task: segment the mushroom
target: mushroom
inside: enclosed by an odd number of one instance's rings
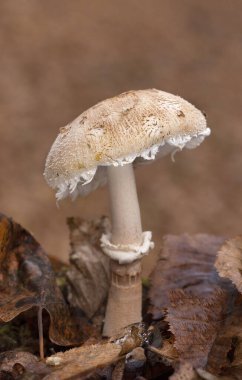
[[[155,89],[131,91],[103,101],[90,108],[65,127],[61,129],[48,155],[44,174],[47,182],[51,187],[57,190],[57,200],[70,196],[74,199],[79,195],[86,195],[108,181],[109,189],[112,228],[110,233],[104,234],[101,239],[101,246],[104,253],[110,257],[111,271],[111,280],[103,332],[103,336],[111,336],[127,325],[141,321],[142,290],[141,285],[141,259],[154,245],[152,241],[152,235],[150,231],[143,232],[142,227],[134,175],[133,165],[160,157],[187,148],[191,149],[198,146],[210,132],[203,114],[191,104],[180,97]]]

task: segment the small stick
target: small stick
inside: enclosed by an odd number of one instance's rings
[[[40,359],[43,360],[44,360],[44,346],[43,331],[43,327],[42,312],[42,308],[41,305],[38,309],[38,323],[39,341],[39,349]]]
[[[148,345],[150,346],[146,347],[148,350],[156,354],[161,357],[163,357],[169,360],[174,360],[174,357],[168,355],[162,352],[158,349],[156,347]]]
[[[161,356],[160,350],[155,347],[149,345],[147,348],[148,350],[152,352],[157,354],[157,355]]]

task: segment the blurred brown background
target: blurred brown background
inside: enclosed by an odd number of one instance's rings
[[[0,210],[30,229],[48,252],[67,260],[68,254],[68,233],[65,221],[65,216],[76,215],[89,218],[108,213],[107,192],[104,188],[84,199],[78,199],[73,205],[70,200],[62,202],[60,209],[56,208],[54,194],[44,181],[42,174],[47,153],[59,129],[88,107],[103,99],[130,89],[157,88],[180,95],[196,105],[207,113],[212,134],[201,147],[193,151],[184,151],[176,156],[176,162],[172,163],[170,157],[139,168],[136,173],[144,228],[153,230],[157,250],[145,262],[146,272],[150,269],[164,233],[204,232],[232,235],[242,232],[242,171],[242,133],[241,129],[242,113],[241,101],[242,97],[242,4],[241,0],[124,0],[120,1],[106,0],[0,0],[0,45],[1,51],[0,68],[0,159]]]

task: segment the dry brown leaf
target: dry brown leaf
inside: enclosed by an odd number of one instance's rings
[[[92,371],[106,366],[117,361],[124,355],[131,351],[136,347],[141,346],[147,337],[143,324],[131,326],[130,328],[125,329],[126,334],[115,339],[113,337],[112,341],[104,342],[100,342],[99,344],[91,345],[85,345],[81,347],[69,350],[63,353],[58,353],[47,358],[46,363],[50,366],[56,367],[56,370],[45,378],[45,380],[65,380],[70,379],[75,376],[80,376]]]
[[[193,368],[193,367],[190,363],[186,362],[182,363],[172,376],[168,379],[173,380],[197,380],[201,379],[199,377]]]
[[[196,297],[181,290],[177,290],[170,293],[170,305],[167,310],[166,320],[168,321],[171,331],[175,337],[175,341],[174,346],[179,353],[180,359],[190,363],[195,367],[204,367],[207,362],[207,358],[222,322],[224,318],[224,310],[226,310],[226,306],[227,296],[221,291],[217,291],[209,297],[205,298]]]
[[[189,362],[194,366],[205,367],[209,355],[209,361],[214,361],[214,366],[210,365],[209,369],[222,367],[228,364],[228,356],[232,346],[233,336],[220,335],[220,331],[231,331],[234,322],[229,321],[227,315],[233,308],[234,288],[229,280],[221,279],[218,275],[214,266],[216,253],[224,242],[224,238],[200,234],[193,236],[186,235],[176,236],[169,236],[165,238],[163,252],[160,260],[153,275],[152,288],[150,292],[151,301],[153,305],[152,311],[155,318],[160,317],[165,310],[167,314],[166,318],[175,337],[175,347],[178,351],[180,358]],[[233,337],[239,337],[235,330]]]
[[[46,380],[66,380],[74,376],[87,374],[86,373],[98,368],[104,367],[118,360],[122,347],[121,345],[113,343],[100,343],[95,345],[85,346],[80,347],[69,350],[63,353],[59,353],[47,358],[46,363],[50,366],[54,366],[58,369],[51,374],[46,377]]]
[[[183,289],[196,296],[208,297],[209,295],[213,294],[215,287],[227,288],[228,281],[222,280],[218,275],[214,267],[214,262],[216,257],[216,253],[224,242],[226,238],[211,235],[203,234],[192,235],[184,234],[179,236],[169,235],[165,237],[162,251],[157,265],[152,277],[152,285],[149,294],[152,306],[150,311],[155,319],[162,317],[162,310],[168,306],[170,302],[169,297],[170,291],[176,289]]]
[[[229,309],[223,324],[220,329],[217,338],[215,340],[208,358],[207,370],[212,373],[218,375],[225,375],[232,379],[242,379],[242,297],[236,290],[234,297],[230,299],[230,309]]]
[[[103,254],[100,245],[100,236],[105,232],[108,227],[108,223],[107,218],[100,218],[93,221],[86,221],[80,218],[74,217],[76,218],[68,218],[68,224],[70,231],[71,254],[70,255],[70,268],[67,273],[67,278],[70,286],[70,290],[68,295],[68,299],[71,305],[81,308],[90,319],[100,308],[107,296],[109,285],[109,260],[107,256]]]
[[[231,239],[225,242],[225,243],[219,251],[215,264],[215,268],[216,267],[220,276],[230,279],[236,287],[237,287],[238,291],[242,293],[242,236],[238,236]]]
[[[174,344],[180,354],[180,358],[185,360],[190,363],[195,367],[203,367],[207,364],[207,369],[209,372],[204,379],[213,379],[212,374],[222,376],[222,379],[242,379],[242,297],[239,297],[233,306],[234,294],[230,295],[229,300],[224,294],[224,305],[221,301],[221,291],[215,293],[213,298],[201,299],[187,294],[183,291],[175,291],[171,303],[172,307],[168,308],[167,320],[169,320],[170,328],[176,339]],[[171,309],[174,314],[171,315]]]
[[[1,353],[0,356],[0,371],[3,371],[10,374],[15,371],[16,367],[18,365],[22,367],[24,371],[30,374],[42,375],[41,376],[41,378],[49,373],[50,371],[45,364],[39,361],[36,356],[32,355],[32,354],[27,352],[7,351],[8,352]]]
[[[241,374],[242,372],[242,332],[240,329],[240,332],[237,336],[235,339],[234,346],[235,344],[234,356],[232,362],[232,366],[234,367],[236,366],[241,368]],[[238,336],[238,335],[240,334],[240,336]]]
[[[175,372],[170,378],[170,380],[218,380],[222,379],[225,380],[227,379],[218,377],[202,369],[194,369],[192,365],[190,363],[186,362],[182,362],[178,369]]]
[[[58,287],[57,287],[54,274],[51,265],[47,256],[41,247],[33,237],[24,229],[21,226],[0,213],[0,321],[7,322],[11,320],[21,313],[35,306],[39,308],[43,308],[47,310],[50,316],[50,328],[49,332],[50,338],[54,343],[62,345],[71,345],[80,342],[80,338],[70,316],[69,310]]]

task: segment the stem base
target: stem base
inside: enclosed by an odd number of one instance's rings
[[[142,308],[142,296],[141,273],[141,260],[138,260],[130,264],[121,265],[114,261],[111,262],[111,284],[108,299],[105,322],[103,332],[103,336],[111,337],[112,336],[119,333],[123,328],[131,324],[140,322],[142,318],[141,312]]]

